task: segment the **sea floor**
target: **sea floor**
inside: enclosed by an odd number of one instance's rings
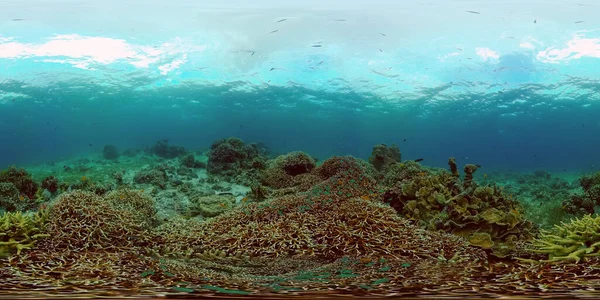
[[[63,227],[52,227],[49,239],[45,239],[19,254],[0,258],[0,298],[190,298],[323,299],[356,298],[368,299],[390,298],[481,299],[600,298],[600,260],[594,258],[579,262],[543,263],[523,262],[512,257],[499,259],[488,251],[469,246],[463,238],[443,233],[431,233],[389,213],[389,208],[376,204],[361,191],[340,188],[338,195],[349,196],[317,204],[324,209],[313,213],[308,206],[300,206],[301,211],[268,211],[278,203],[293,207],[297,192],[281,188],[273,202],[245,203],[252,189],[249,185],[212,179],[204,168],[179,169],[179,160],[139,154],[112,161],[95,155],[25,167],[36,182],[53,175],[61,182],[84,186],[91,190],[110,189],[116,178],[136,191],[153,199],[161,226],[151,229],[152,233],[142,237],[132,232],[129,223],[105,229],[108,220],[79,218],[86,213],[86,205],[62,214],[71,218]],[[497,172],[477,178],[482,182],[495,180],[511,193],[520,194],[524,204],[530,207],[561,207],[561,200],[554,195],[578,189],[571,183],[577,181],[578,174],[561,174],[565,190],[538,192],[541,188],[530,182],[508,179],[514,175]],[[294,255],[281,255],[297,245],[278,240],[300,240],[302,231],[297,231],[298,236],[286,236],[277,229],[301,225],[308,235],[323,229],[326,235],[339,238],[326,243],[355,248],[319,248],[314,245],[304,245],[311,253],[296,251]],[[216,196],[222,209],[212,227],[202,225],[214,217],[204,210],[190,214],[196,200]],[[148,182],[136,183],[139,172],[156,170],[157,166],[166,173],[164,185]],[[361,229],[353,237],[335,231],[343,225]],[[254,231],[243,239],[237,239],[236,234],[247,229],[246,224]],[[261,240],[261,235],[273,233],[281,234],[279,239]],[[250,245],[248,253],[235,253],[238,244]],[[194,157],[197,162],[206,163],[209,157],[197,152]],[[92,207],[107,198],[89,196]],[[566,219],[558,213],[548,226]],[[376,227],[394,221],[398,228]],[[339,222],[331,216],[335,213],[346,224],[330,225]],[[206,233],[207,229],[217,226],[221,233]],[[82,231],[78,233],[73,222],[81,222]],[[71,239],[71,245],[64,247],[64,237]],[[343,177],[335,177],[334,183],[342,182]],[[324,188],[327,195],[337,190]],[[385,238],[374,238],[379,234]]]

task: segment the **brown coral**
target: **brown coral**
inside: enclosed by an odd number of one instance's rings
[[[477,245],[485,248],[490,247],[496,256],[506,256],[515,245],[516,240],[527,240],[531,238],[532,224],[523,217],[522,206],[515,200],[502,193],[500,189],[493,186],[478,187],[473,181],[472,173],[477,169],[477,165],[466,165],[465,170],[465,179],[461,184],[460,179],[450,172],[441,172],[434,174],[423,173],[419,176],[411,180],[398,182],[392,187],[386,190],[383,199],[397,211],[408,218],[417,221],[422,227],[434,230],[442,230],[466,237],[473,241]],[[489,242],[482,238],[488,234],[491,238]],[[454,172],[453,164],[449,164]]]
[[[401,153],[399,148],[394,144],[388,147],[388,146],[384,144],[380,144],[373,147],[372,153],[369,158],[369,162],[379,171],[385,173],[390,165],[401,162]]]
[[[48,232],[53,237],[45,246],[55,250],[60,249],[67,249],[84,251],[93,249],[114,250],[130,247],[140,242],[146,237],[143,225],[137,222],[136,214],[129,210],[115,208],[109,201],[91,192],[78,190],[60,195],[56,202],[50,209],[50,221],[48,225]]]

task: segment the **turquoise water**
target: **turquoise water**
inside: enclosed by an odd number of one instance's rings
[[[431,166],[445,166],[446,157],[456,156],[489,168],[587,171],[596,169],[600,110],[597,106],[598,55],[598,25],[591,15],[595,4],[562,3],[496,4],[461,2],[400,5],[389,2],[317,5],[214,3],[194,4],[188,2],[146,5],[134,1],[126,5],[115,2],[43,2],[27,5],[9,1],[4,3],[1,15],[0,129],[4,140],[0,149],[0,166],[47,162],[83,152],[100,151],[102,145],[111,143],[123,148],[144,146],[165,138],[189,148],[206,147],[216,138],[231,136],[264,143],[281,153],[301,149],[319,157],[346,154],[367,158],[374,143],[398,144],[407,158],[423,158]]]

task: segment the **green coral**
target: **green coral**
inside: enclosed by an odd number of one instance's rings
[[[0,218],[0,257],[6,257],[15,254],[19,255],[23,250],[33,248],[36,241],[49,236],[50,235],[45,233],[45,225],[48,219],[48,214],[47,210],[41,210],[33,214],[26,214],[19,212],[5,212]]]
[[[523,215],[523,209],[517,201],[504,193],[497,186],[478,186],[473,180],[473,174],[477,169],[478,165],[468,165],[464,167],[465,177],[462,181],[457,176],[458,168],[453,160],[449,160],[450,171],[434,171],[407,172],[412,166],[400,164],[391,168],[391,172],[387,178],[389,184],[395,178],[399,179],[384,194],[384,201],[388,203],[398,212],[407,218],[414,220],[421,226],[430,230],[442,230],[462,236],[470,240],[472,244],[485,249],[490,249],[496,256],[505,257],[516,247],[517,241],[530,239],[533,226]]]
[[[570,223],[563,223],[554,226],[553,230],[542,230],[540,237],[534,240],[533,245],[537,248],[533,251],[537,253],[547,254],[549,259],[544,262],[567,261],[574,260],[576,263],[588,257],[593,257],[600,256],[600,216],[585,215],[584,217],[572,219]]]

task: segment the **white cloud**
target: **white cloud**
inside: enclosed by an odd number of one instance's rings
[[[71,64],[74,68],[93,69],[95,64],[109,64],[117,62],[125,62],[139,68],[145,68],[164,59],[169,59],[174,56],[178,56],[189,51],[203,51],[206,47],[202,46],[182,47],[183,41],[176,39],[172,42],[156,46],[138,45],[128,43],[126,40],[103,37],[82,36],[76,34],[58,35],[41,44],[16,42],[13,38],[0,37],[0,58],[6,58],[13,59],[18,58],[41,57],[42,61],[49,62]],[[164,64],[158,67],[162,75],[182,66],[187,60],[185,54],[183,59],[178,59],[170,63]]]
[[[529,42],[523,42],[518,45],[522,48],[529,49],[534,49],[535,47],[534,45]]]
[[[561,61],[565,61],[575,59],[579,59],[583,57],[589,57],[600,58],[600,38],[583,38],[580,36],[575,36],[574,38],[567,42],[567,47],[560,49],[552,47],[538,52],[537,59],[543,62],[552,63],[557,63]]]
[[[481,57],[485,60],[494,59],[499,59],[500,55],[496,52],[488,48],[478,47],[476,49],[476,54]]]

